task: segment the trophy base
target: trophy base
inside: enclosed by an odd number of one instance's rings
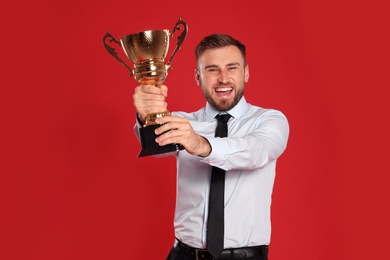
[[[159,144],[155,142],[155,138],[158,136],[153,131],[161,125],[150,125],[152,126],[148,126],[141,128],[140,129],[140,136],[142,148],[141,152],[138,155],[138,157],[143,157],[147,156],[161,154],[182,150],[185,148],[180,144],[169,144],[164,146],[160,146]]]

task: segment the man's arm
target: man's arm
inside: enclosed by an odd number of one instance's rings
[[[222,138],[210,137],[208,140],[212,148],[210,155],[202,159],[202,161],[211,165],[227,170],[249,170],[263,167],[268,163],[275,160],[283,153],[286,148],[289,134],[289,125],[287,119],[281,112],[275,110],[271,110],[261,115],[259,122],[255,127],[254,130],[241,137],[232,137]]]

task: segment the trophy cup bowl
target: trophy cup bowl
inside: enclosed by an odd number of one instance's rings
[[[164,62],[165,57],[166,57],[169,45],[169,30],[150,30],[143,32],[122,36],[120,41],[127,56],[134,65],[135,77],[136,80],[141,83],[147,80],[156,80],[156,85],[160,85],[165,79],[167,75],[167,70],[169,69]]]
[[[168,74],[168,70],[172,69],[171,64],[173,58],[182,44],[186,36],[188,28],[186,23],[179,18],[174,27],[171,33],[167,30],[150,30],[126,35],[121,37],[119,41],[107,31],[103,38],[103,43],[108,52],[118,61],[124,65],[130,72],[130,76],[134,77],[136,81],[143,85],[152,85],[159,87],[164,81]],[[147,115],[145,118],[145,123],[140,130],[140,138],[142,149],[138,156],[141,157],[181,150],[183,146],[179,144],[169,144],[164,146],[160,146],[154,141],[157,136],[153,131],[160,126],[155,121],[156,118],[171,115],[167,109],[166,111],[157,111]],[[181,29],[180,25],[182,25],[183,32],[177,38],[176,47],[172,53],[167,65],[164,61],[169,49],[170,39],[176,32]],[[117,55],[116,48],[106,43],[107,38],[112,44],[113,42],[122,47],[123,51],[134,66],[134,70]]]

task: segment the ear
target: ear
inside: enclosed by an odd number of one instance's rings
[[[198,86],[200,86],[200,76],[199,72],[195,69],[194,73],[195,81]]]
[[[249,65],[247,65],[245,66],[244,77],[245,82],[246,84],[249,80]]]

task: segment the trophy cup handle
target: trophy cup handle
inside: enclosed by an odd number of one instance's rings
[[[110,43],[114,42],[120,46],[121,47],[122,47],[121,43],[117,40],[116,40],[114,36],[112,36],[106,29],[106,33],[103,38],[103,42],[104,46],[107,50],[114,58],[125,66],[130,72],[130,74],[131,78],[134,74],[133,70],[131,69],[129,65],[122,60],[118,55],[115,48],[110,46],[106,43],[106,39],[108,38]]]
[[[188,28],[187,24],[179,17],[179,19],[176,23],[174,27],[174,28],[170,34],[170,37],[172,37],[176,31],[182,29],[178,26],[181,25],[183,26],[183,32],[178,36],[176,44],[176,47],[171,56],[169,60],[167,65],[167,69],[172,69],[171,67],[171,63],[178,50],[179,50],[187,34]]]

